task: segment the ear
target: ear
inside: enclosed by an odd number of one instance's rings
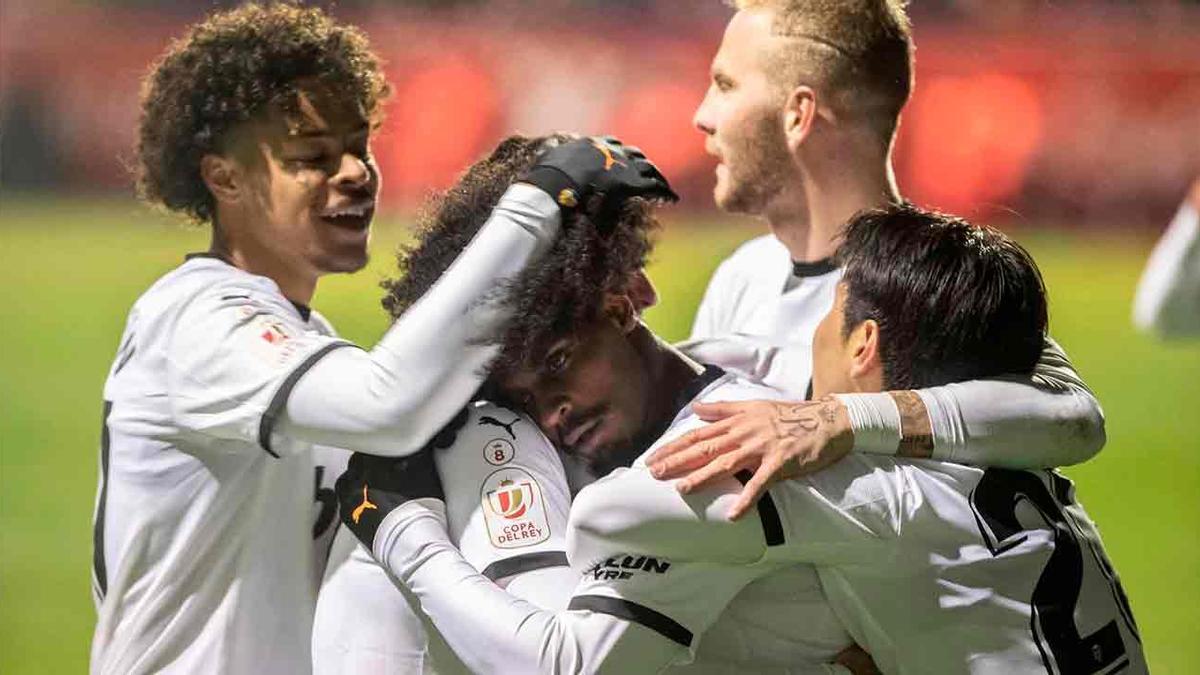
[[[639,324],[639,314],[628,294],[624,293],[608,293],[605,297],[603,311],[605,316],[615,324],[624,335],[633,331]]]
[[[853,329],[848,339],[847,349],[851,352],[849,376],[861,391],[877,391],[882,389],[883,377],[883,369],[880,348],[880,327],[874,319],[867,319]]]
[[[200,171],[202,179],[217,203],[229,203],[238,201],[244,188],[242,167],[236,160],[230,157],[213,154],[205,154],[200,161]]]
[[[809,136],[817,116],[817,104],[816,93],[810,86],[801,85],[794,88],[788,96],[784,104],[784,132],[789,147],[794,151]]]

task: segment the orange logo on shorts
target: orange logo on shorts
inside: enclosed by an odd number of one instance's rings
[[[360,518],[366,509],[377,509],[377,506],[369,501],[367,494],[368,486],[364,484],[363,489],[363,502],[352,511],[352,519],[356,525],[359,523]]]

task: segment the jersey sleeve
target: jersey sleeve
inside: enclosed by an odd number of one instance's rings
[[[1193,188],[1195,203],[1185,202],[1151,253],[1137,288],[1133,311],[1134,324],[1143,330],[1155,332],[1165,337],[1200,336],[1200,180]]]
[[[733,272],[729,262],[725,261],[720,264],[708,284],[700,304],[697,309],[689,341],[697,341],[719,336],[727,333],[728,311],[726,299],[734,292]]]
[[[304,376],[308,367],[333,350],[353,346],[343,340],[323,334],[306,326],[293,307],[277,294],[244,280],[216,284],[190,301],[180,312],[169,331],[164,345],[167,391],[175,423],[183,430],[214,440],[237,440],[259,445],[275,457],[296,446],[262,444],[263,423],[280,410],[290,386]],[[242,444],[213,444],[222,447],[253,447]]]
[[[1098,401],[1085,384],[1060,346],[1048,338],[1032,376],[1015,376],[958,383],[918,391],[929,414],[934,443],[934,458],[964,464],[1010,468],[1050,468],[1075,464],[1088,460],[1100,451],[1106,441],[1103,412]]]
[[[514,184],[506,191],[476,235],[429,291],[399,318],[370,352],[337,348],[315,362],[282,399],[280,414],[270,418],[262,433],[268,440],[277,436],[302,442],[351,448],[359,452],[387,456],[404,456],[417,451],[455,416],[478,389],[497,350],[492,342],[511,314],[496,292],[549,249],[562,222],[559,207],[549,195],[530,185]]]
[[[1047,336],[1043,351],[1032,375],[1016,375],[956,383],[915,391],[925,405],[933,438],[933,458],[956,463],[1009,468],[1050,468],[1083,462],[1097,454],[1106,442],[1103,410],[1061,348]],[[873,454],[894,455],[899,447],[901,419],[895,403],[890,396],[878,394],[836,394],[846,405],[851,414],[856,451]]]
[[[672,484],[654,480],[645,470],[633,469],[617,472],[580,492],[572,517],[570,554],[575,568],[581,568],[582,579],[568,605],[570,610],[603,614],[638,624],[693,654],[700,635],[714,623],[728,604],[747,584],[775,569],[771,565],[757,564],[765,549],[763,535],[748,518],[741,527],[714,514],[715,503],[725,504],[723,497],[736,494],[736,484],[713,499],[711,493],[698,498],[679,495]]]
[[[503,585],[520,574],[547,568],[567,566],[566,531],[571,499],[564,468],[557,452],[529,417],[494,404],[479,401],[468,406],[468,418],[452,446],[436,455],[446,499],[449,537],[462,551],[465,560],[486,577]]]

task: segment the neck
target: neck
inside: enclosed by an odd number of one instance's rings
[[[842,227],[859,211],[897,203],[901,200],[889,155],[880,157],[878,152],[864,151],[857,157],[846,158],[847,149],[843,147],[839,156],[829,152],[814,151],[822,160],[803,163],[804,169],[790,190],[776,198],[763,213],[773,234],[786,246],[794,262],[812,262],[829,258],[836,252]],[[829,156],[837,157],[833,162],[822,158]]]
[[[645,427],[649,442],[653,442],[666,428],[679,412],[678,400],[688,386],[704,371],[704,367],[659,338],[643,325],[638,328],[639,347],[648,372],[651,390],[655,392],[652,403],[653,407],[647,416]]]
[[[261,247],[255,245],[252,241],[240,243],[223,234],[223,228],[214,223],[209,253],[219,257],[235,267],[256,275],[267,277],[276,283],[284,297],[294,304],[309,306],[315,291],[317,276],[304,274],[286,264],[280,259]]]

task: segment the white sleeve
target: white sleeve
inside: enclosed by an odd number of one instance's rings
[[[305,364],[349,343],[311,329],[273,288],[240,278],[214,285],[185,305],[163,334],[166,392],[174,423],[187,434],[217,442],[190,444],[195,448],[239,449],[249,447],[244,443],[219,443],[224,440],[260,441],[260,425],[276,393],[295,372],[302,372]],[[295,448],[291,445],[281,444],[277,447],[262,446],[274,456]]]
[[[732,284],[731,273],[728,260],[720,264],[710,280],[696,313],[689,341],[695,341],[719,336],[729,332],[726,326],[728,322],[726,299],[732,292]]]
[[[531,186],[516,184],[508,189],[485,224],[437,283],[398,320],[370,353],[353,349],[336,349],[302,365],[278,388],[262,420],[261,437],[270,445],[272,435],[382,455],[405,455],[416,451],[457,413],[479,386],[497,349],[486,342],[501,328],[508,315],[494,300],[499,289],[551,246],[561,220],[559,208],[548,195]]]
[[[1200,210],[1190,203],[1184,203],[1151,254],[1137,288],[1133,312],[1134,323],[1142,330],[1152,330],[1165,337],[1200,336]]]
[[[1098,401],[1086,386],[1061,348],[1048,337],[1032,376],[1014,376],[957,383],[917,391],[928,411],[934,441],[933,458],[964,464],[1012,468],[1048,468],[1075,464],[1088,460],[1101,450],[1106,440],[1103,412]],[[876,410],[876,415],[851,416],[856,437],[890,439],[891,443],[856,443],[855,451],[894,456],[899,435],[899,418],[890,397],[868,394],[838,394],[850,409],[856,402]]]
[[[462,551],[465,560],[485,576],[503,585],[519,575],[547,568],[567,569],[566,534],[571,498],[562,462],[557,452],[530,417],[492,403],[478,402],[468,405],[468,417],[451,446],[435,454],[448,514],[448,531],[452,542]],[[569,593],[570,584],[560,594]]]
[[[807,396],[812,372],[812,348],[810,343],[792,342],[782,345],[771,344],[767,338],[746,334],[736,333],[688,340],[674,346],[699,363],[717,365],[728,371],[743,377],[769,386],[794,397],[801,398]]]
[[[581,610],[549,611],[510,594],[476,571],[449,541],[439,501],[421,500],[403,505],[389,514],[378,530],[391,536],[377,538],[372,553],[410,590],[449,645],[472,672],[506,673],[656,672],[686,654],[686,648],[637,623],[605,613]]]

